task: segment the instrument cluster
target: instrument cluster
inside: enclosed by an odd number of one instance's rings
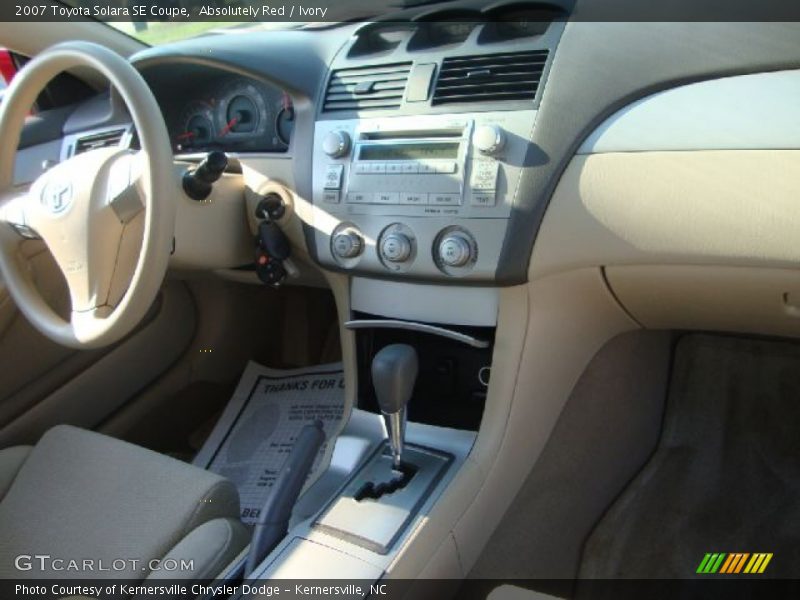
[[[260,81],[242,77],[223,77],[195,89],[189,100],[177,105],[170,120],[170,134],[174,151],[181,154],[217,150],[229,152],[284,152],[288,149],[294,124],[294,110],[291,98],[285,91]]]

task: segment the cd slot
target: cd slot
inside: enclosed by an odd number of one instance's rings
[[[364,131],[360,133],[360,139],[374,141],[390,140],[397,141],[427,139],[435,138],[454,139],[463,138],[464,128],[456,129],[428,129],[422,130],[384,131]]]

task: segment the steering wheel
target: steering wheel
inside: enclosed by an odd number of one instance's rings
[[[180,192],[167,131],[160,108],[143,78],[124,58],[101,46],[86,42],[70,42],[53,46],[30,61],[14,78],[0,105],[0,268],[7,289],[24,315],[43,334],[61,345],[77,348],[95,348],[112,344],[131,332],[144,317],[157,296],[166,273],[174,236],[175,204]],[[76,67],[88,67],[100,72],[115,86],[132,117],[142,148],[140,152],[119,148],[102,148],[80,153],[49,169],[27,188],[15,187],[13,181],[15,158],[25,117],[44,86],[57,74]],[[19,250],[26,234],[41,237],[63,273],[69,290],[71,311],[68,321],[60,316],[42,299]]]

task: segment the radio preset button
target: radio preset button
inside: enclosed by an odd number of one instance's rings
[[[406,192],[400,194],[400,204],[415,205],[424,205],[428,203],[428,193],[410,193]]]
[[[433,193],[429,195],[429,204],[434,205],[455,206],[460,204],[461,194],[445,193]]]
[[[452,161],[443,161],[435,164],[436,173],[451,174],[456,172],[456,163]]]
[[[369,163],[369,174],[386,174],[386,163],[378,162],[374,163]]]
[[[379,192],[374,194],[373,199],[373,203],[386,204],[399,204],[399,193],[393,192]]]
[[[340,195],[339,191],[333,190],[325,190],[322,197],[324,203],[339,203]]]
[[[370,166],[368,163],[360,162],[356,162],[354,165],[354,172],[357,174],[370,174]]]
[[[346,197],[346,203],[368,203],[372,202],[372,194],[363,192],[349,192]]]
[[[338,164],[329,164],[326,170],[324,188],[326,189],[337,190],[341,189],[341,184],[344,165]]]
[[[397,162],[386,163],[386,174],[402,174],[403,163]]]
[[[421,174],[432,174],[436,172],[436,167],[435,163],[427,162],[420,162],[418,168],[418,172]]]
[[[402,174],[417,174],[419,171],[419,166],[417,162],[413,161],[407,161],[402,163]]]

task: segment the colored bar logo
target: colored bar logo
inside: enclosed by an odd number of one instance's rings
[[[773,557],[773,553],[706,553],[700,564],[697,568],[696,573],[701,574],[763,574],[767,566]]]

